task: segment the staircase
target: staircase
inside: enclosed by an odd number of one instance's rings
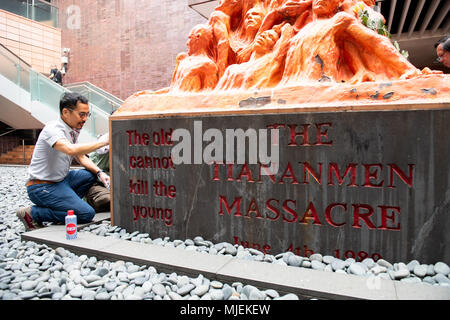
[[[82,90],[89,98],[90,115],[78,139],[79,143],[85,143],[95,141],[97,136],[108,132],[110,114],[122,104],[122,100],[114,97],[103,90],[87,83],[74,84],[70,90],[57,84],[38,72],[3,45],[0,45],[0,122],[7,123],[12,129],[35,130],[41,129],[50,121],[60,117],[59,100],[64,92]]]
[[[31,160],[35,145],[25,145],[23,146],[17,146],[13,149],[10,151],[5,153],[0,156],[0,164],[14,164],[29,165]]]

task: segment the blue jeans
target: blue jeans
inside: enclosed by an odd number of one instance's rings
[[[31,214],[34,220],[39,223],[44,222],[51,222],[64,223],[68,210],[74,210],[78,223],[86,223],[92,221],[95,214],[94,209],[82,199],[96,180],[96,176],[87,170],[83,169],[79,170],[71,170],[67,176],[63,181],[53,184],[38,184],[27,187],[27,192],[31,201],[36,205],[31,208]]]

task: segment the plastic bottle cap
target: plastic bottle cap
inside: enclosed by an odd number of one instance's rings
[[[74,215],[74,210],[68,210],[67,214],[70,215]]]

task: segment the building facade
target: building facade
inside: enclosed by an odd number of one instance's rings
[[[204,18],[187,6],[186,0],[100,0],[96,1],[76,0],[58,0],[54,2],[59,7],[59,22],[62,33],[62,47],[70,49],[69,60],[65,77],[65,83],[88,81],[120,98],[125,99],[136,91],[145,90],[155,90],[169,85],[175,65],[175,60],[178,53],[187,50],[186,43],[188,35],[194,25],[205,22]]]

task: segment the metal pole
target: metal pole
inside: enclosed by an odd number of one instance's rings
[[[25,143],[23,138],[22,142],[22,146],[23,158],[23,164],[26,164],[25,157]]]

